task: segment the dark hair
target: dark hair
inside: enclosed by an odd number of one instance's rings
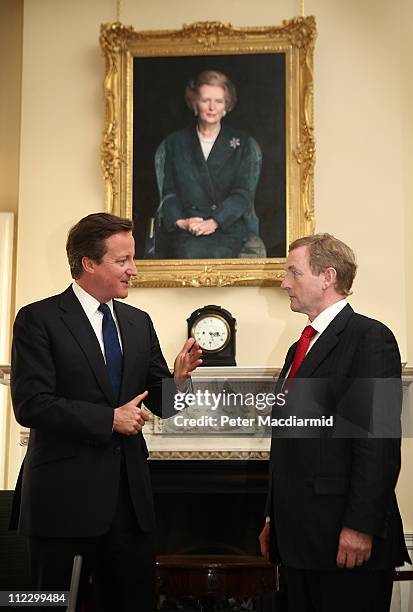
[[[188,84],[185,91],[185,100],[188,107],[193,111],[194,104],[199,96],[199,90],[202,85],[207,85],[218,86],[222,88],[224,92],[225,104],[225,111],[230,112],[235,107],[237,100],[236,88],[228,76],[221,72],[214,70],[205,70],[197,75],[195,79],[191,80]]]
[[[350,295],[352,284],[356,274],[357,268],[356,260],[353,250],[347,245],[332,235],[327,233],[321,233],[297,239],[289,245],[289,252],[302,246],[308,246],[309,264],[313,273],[318,275],[329,267],[336,269],[336,277],[335,288],[337,292],[345,296]]]
[[[99,263],[107,250],[105,240],[115,234],[123,232],[131,232],[133,229],[133,221],[107,213],[93,213],[83,218],[69,230],[66,246],[66,250],[72,277],[75,279],[79,278],[82,272],[82,258],[87,257]]]

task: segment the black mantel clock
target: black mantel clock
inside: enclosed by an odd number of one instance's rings
[[[202,356],[203,366],[235,366],[235,345],[236,321],[230,312],[216,305],[208,305],[194,311],[187,320],[188,326],[188,337],[194,337],[198,343],[203,352]]]

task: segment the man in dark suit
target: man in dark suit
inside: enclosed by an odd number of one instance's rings
[[[147,462],[148,452],[141,432],[149,413],[140,407],[142,402],[161,417],[163,381],[170,382],[171,375],[162,354],[154,328],[147,313],[112,299],[127,297],[130,278],[136,273],[131,221],[102,212],[84,218],[70,230],[66,246],[73,282],[63,293],[26,306],[18,313],[14,327],[11,384],[13,404],[17,422],[31,429],[27,452],[16,492],[16,502],[21,496],[19,530],[28,537],[34,588],[45,590],[68,590],[74,554],[83,555],[82,587],[93,574],[99,600],[99,610],[153,612],[155,573],[153,536],[154,514]],[[199,363],[200,350],[191,338],[175,359],[174,382],[182,389],[186,380]]]
[[[267,504],[267,521],[260,536],[261,551],[266,557],[286,567],[289,612],[387,612],[390,607],[394,567],[409,561],[404,541],[402,524],[394,491],[400,468],[400,421],[401,399],[400,387],[401,365],[397,343],[391,331],[382,323],[355,313],[347,301],[356,271],[355,256],[349,247],[329,234],[319,234],[297,240],[290,245],[282,287],[289,294],[291,310],[308,315],[309,320],[300,340],[289,349],[278,383],[278,390],[286,393],[285,413],[302,417],[316,408],[319,416],[333,417],[334,424],[331,430],[320,428],[317,433],[287,432],[273,429],[270,463],[270,486]],[[274,416],[283,416],[281,407]]]

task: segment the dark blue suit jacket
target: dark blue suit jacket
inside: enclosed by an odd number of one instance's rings
[[[171,377],[160,348],[151,320],[146,313],[121,302],[113,301],[122,339],[124,363],[120,400],[117,405],[97,338],[84,311],[70,286],[64,293],[29,305],[20,310],[15,321],[12,354],[11,387],[14,411],[18,422],[31,429],[29,444],[16,493],[16,501],[21,495],[19,528],[21,533],[32,536],[59,537],[99,536],[107,531],[113,518],[117,501],[121,454],[124,453],[131,496],[138,522],[145,532],[154,529],[154,516],[145,442],[141,433],[135,436],[124,436],[112,431],[114,408],[127,402],[147,389],[149,394],[145,402],[154,413],[161,414],[162,379]]]
[[[284,437],[273,430],[270,465],[270,487],[266,512],[271,515],[270,532],[270,552],[272,559],[292,568],[320,570],[337,569],[336,559],[340,530],[345,527],[373,535],[372,559],[360,568],[392,568],[409,560],[404,540],[402,523],[394,491],[400,468],[400,439],[397,432],[400,425],[401,399],[401,363],[397,343],[391,331],[382,323],[357,314],[347,305],[333,320],[308,353],[297,373],[295,390],[293,380],[288,386],[287,405],[276,410],[277,417],[293,410],[295,399],[301,395],[297,410],[312,405],[325,414],[334,416],[339,429],[323,429],[309,437]],[[372,425],[372,417],[378,402],[384,413],[375,416],[385,417],[392,428],[390,438],[365,436]],[[293,360],[296,344],[289,349],[278,383],[278,392]],[[376,389],[387,389],[385,402],[374,396]],[[304,392],[300,394],[300,385],[305,385]]]

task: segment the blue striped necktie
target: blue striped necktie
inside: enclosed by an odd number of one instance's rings
[[[118,335],[116,325],[109,307],[106,303],[101,303],[98,310],[103,313],[102,329],[105,352],[106,365],[108,373],[115,395],[117,401],[119,400],[122,377],[123,362],[123,358]]]

